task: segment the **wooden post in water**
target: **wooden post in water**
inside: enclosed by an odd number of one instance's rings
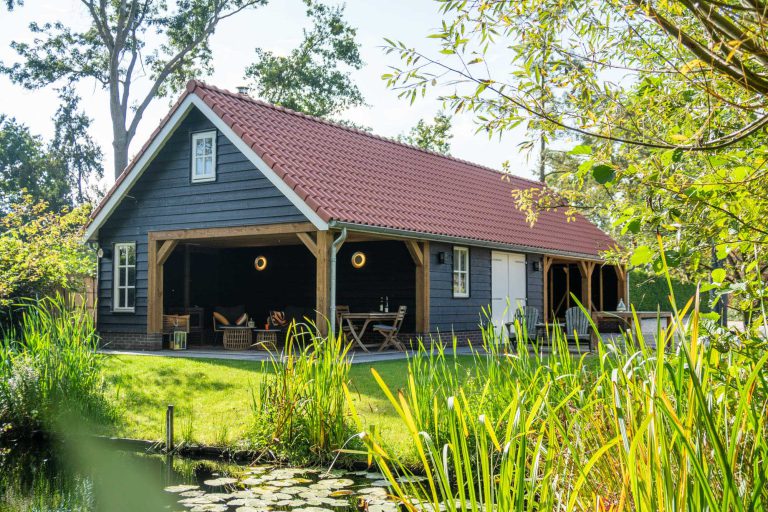
[[[171,403],[167,406],[166,417],[166,452],[172,452],[174,445],[173,439],[174,439],[173,429],[174,423],[174,407]]]

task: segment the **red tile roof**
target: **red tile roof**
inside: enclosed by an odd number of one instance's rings
[[[226,91],[192,80],[171,114],[189,93],[197,95],[297,193],[323,220],[431,234],[559,252],[594,256],[616,244],[611,238],[579,214],[570,223],[562,210],[542,212],[533,228],[526,222],[525,215],[516,208],[510,193],[515,189],[541,188],[541,183],[509,175],[459,159],[444,156],[262,102],[243,95]],[[118,179],[115,188],[132,170],[133,162]]]

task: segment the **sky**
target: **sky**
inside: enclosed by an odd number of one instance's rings
[[[437,3],[432,0],[347,0],[346,16],[349,23],[358,28],[358,40],[365,66],[352,74],[368,105],[353,109],[342,115],[347,119],[372,128],[374,133],[390,137],[406,132],[422,118],[430,120],[442,107],[436,92],[413,104],[397,98],[397,93],[387,88],[380,76],[400,61],[396,55],[385,55],[381,48],[385,37],[403,42],[408,45],[436,53],[435,42],[425,36],[435,32],[441,20]],[[243,71],[254,59],[254,48],[259,47],[285,55],[301,41],[303,28],[308,25],[303,2],[299,0],[272,0],[267,6],[240,14],[221,23],[211,41],[215,71],[211,76],[199,77],[208,83],[230,90],[244,84]],[[511,172],[531,178],[537,156],[519,150],[518,145],[529,137],[523,128],[505,134],[501,140],[475,133],[476,126],[469,114],[454,117],[451,151],[453,156],[498,169],[504,161],[509,161]],[[16,61],[16,54],[10,47],[11,41],[32,41],[28,26],[30,22],[63,21],[70,26],[83,27],[87,22],[79,0],[29,0],[25,6],[10,13],[0,9],[0,61],[8,64]],[[29,127],[33,132],[47,138],[52,136],[53,126],[51,119],[58,105],[58,98],[52,88],[29,92],[3,76],[0,80],[0,113],[12,116]],[[111,125],[106,92],[92,82],[82,82],[78,88],[84,109],[93,120],[92,134],[105,153],[105,177],[101,185],[108,188],[113,182],[111,144]],[[131,156],[140,148],[176,98],[158,98],[148,109],[131,146]],[[147,85],[145,81],[136,84],[137,89]]]

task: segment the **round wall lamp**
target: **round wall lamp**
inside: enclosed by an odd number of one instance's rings
[[[266,257],[262,255],[263,256],[258,256],[254,261],[254,266],[257,271],[262,271],[266,269],[267,265],[267,259]]]
[[[351,263],[354,268],[359,269],[363,267],[366,263],[366,256],[362,251],[358,251],[352,254]]]

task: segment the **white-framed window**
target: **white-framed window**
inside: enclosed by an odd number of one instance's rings
[[[211,131],[194,133],[192,136],[192,150],[191,161],[192,163],[191,176],[191,182],[201,182],[214,181],[216,178],[216,130]]]
[[[470,280],[469,248],[465,247],[453,247],[453,297],[470,297],[470,287],[469,278]]]
[[[117,243],[114,247],[114,273],[113,300],[113,310],[119,312],[134,312],[136,299],[136,244],[132,242],[130,243]]]

